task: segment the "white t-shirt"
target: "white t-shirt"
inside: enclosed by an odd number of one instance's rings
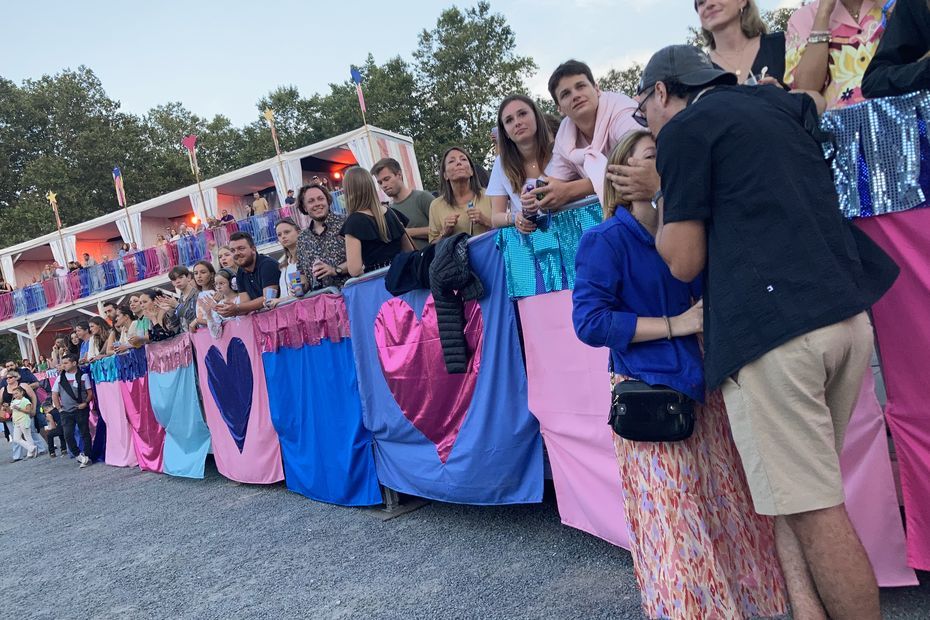
[[[490,176],[488,186],[486,192],[488,196],[508,196],[510,199],[510,208],[512,213],[518,213],[522,208],[522,204],[520,198],[522,191],[522,187],[516,192],[504,171],[499,155],[495,160]]]
[[[289,278],[291,274],[297,273],[297,267],[296,263],[288,263],[285,268],[281,269],[279,283],[279,298],[282,299],[293,297],[290,285],[290,280]]]

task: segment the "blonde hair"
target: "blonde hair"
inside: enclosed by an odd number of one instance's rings
[[[767,33],[768,29],[761,17],[759,10],[754,0],[746,0],[746,3],[740,12],[740,24],[743,35],[749,39],[761,36]],[[716,44],[712,33],[701,27],[701,32],[705,45],[712,50],[716,49]],[[695,9],[697,10],[696,2]]]
[[[369,210],[375,221],[381,240],[386,243],[391,240],[388,232],[385,214],[382,210],[374,180],[368,170],[355,166],[346,171],[343,182],[343,186],[346,203],[346,209],[349,214],[365,210]]]
[[[608,165],[626,165],[629,160],[636,145],[645,137],[651,137],[651,132],[644,130],[635,130],[625,134],[609,155],[608,160]],[[609,180],[605,178],[603,193],[602,209],[605,221],[614,216],[617,206],[622,206],[629,211],[630,205],[623,203],[618,192]]]

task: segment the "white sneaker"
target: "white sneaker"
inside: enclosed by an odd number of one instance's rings
[[[90,463],[90,459],[86,456],[82,454],[81,454],[76,458],[79,462],[79,468],[83,468],[87,467]]]
[[[28,458],[35,458],[38,454],[38,450],[37,446],[33,446],[28,452]]]

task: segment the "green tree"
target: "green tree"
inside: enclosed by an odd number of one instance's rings
[[[436,187],[440,155],[444,147],[459,144],[468,150],[476,161],[487,164],[490,156],[489,132],[496,121],[496,110],[501,100],[511,93],[525,92],[524,80],[535,72],[537,67],[532,58],[515,54],[515,35],[503,15],[491,12],[489,3],[483,0],[474,7],[463,10],[453,7],[442,11],[433,30],[422,30],[414,55],[417,99],[420,117],[414,134],[421,174],[427,187]]]
[[[597,80],[599,88],[602,90],[624,93],[631,97],[635,96],[637,92],[639,83],[642,75],[643,67],[641,63],[635,62],[622,70],[611,69]]]
[[[119,111],[119,104],[108,97],[96,76],[86,66],[58,74],[25,81],[20,88],[5,80],[0,82],[4,102],[0,107],[0,143],[11,164],[2,176],[0,234],[6,246],[55,230],[54,218],[44,198],[49,188],[58,191],[63,225],[75,224],[111,211],[116,202],[109,170],[124,157],[119,134],[137,122],[135,118]]]

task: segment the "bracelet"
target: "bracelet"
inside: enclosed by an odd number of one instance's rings
[[[664,316],[662,317],[665,321],[667,329],[667,339],[670,340],[672,339],[672,332],[670,320],[668,316]]]
[[[813,33],[808,37],[807,42],[809,44],[831,43],[831,37],[830,33]]]

